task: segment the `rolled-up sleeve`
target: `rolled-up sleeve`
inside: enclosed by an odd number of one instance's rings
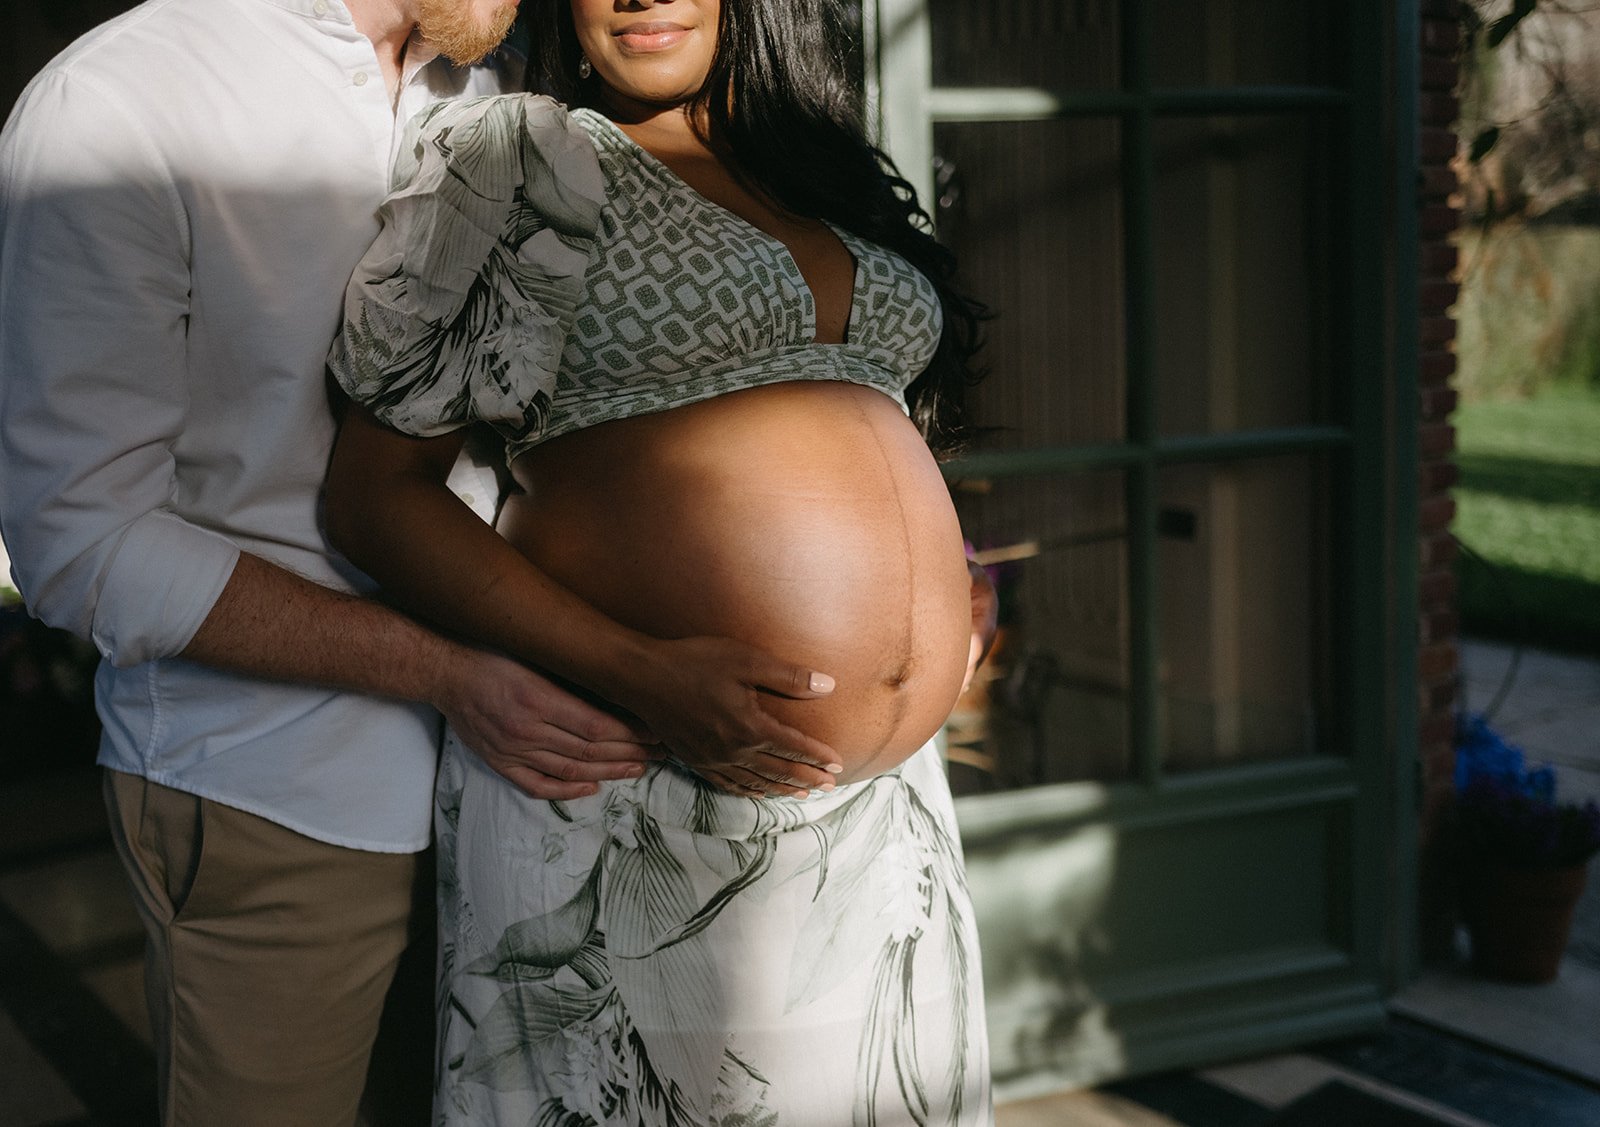
[[[0,529],[12,558],[13,575],[32,613],[91,641],[119,667],[177,654],[187,645],[223,590],[239,551],[227,537],[187,522],[172,511],[177,487],[173,447],[188,414],[186,336],[189,300],[188,234],[183,202],[161,155],[137,120],[118,111],[116,97],[69,71],[55,73],[30,87],[0,138]]]

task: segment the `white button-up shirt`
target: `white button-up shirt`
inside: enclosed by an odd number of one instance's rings
[[[177,659],[222,592],[242,548],[333,588],[362,591],[368,581],[330,550],[318,521],[318,500],[334,434],[323,368],[351,270],[378,230],[375,214],[406,119],[433,99],[499,91],[503,64],[457,69],[412,45],[397,99],[386,87],[375,51],[339,0],[151,0],[77,41],[27,87],[0,139],[0,521],[17,585],[38,617],[93,640],[105,658],[97,678],[103,764],[250,811],[327,842],[380,851],[415,851],[427,843],[439,717],[423,706],[241,677]]]

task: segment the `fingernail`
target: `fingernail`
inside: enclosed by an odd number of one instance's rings
[[[818,693],[828,693],[833,691],[836,685],[834,678],[823,673],[813,672],[810,676],[809,686],[811,691]]]
[[[836,775],[842,774],[844,767],[840,764],[828,764],[825,769],[830,773]]]
[[[638,765],[629,768],[625,777],[632,778],[638,778],[644,775],[646,768],[642,765]]]

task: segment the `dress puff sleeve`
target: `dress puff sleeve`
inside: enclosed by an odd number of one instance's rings
[[[559,361],[580,297],[606,191],[592,141],[556,102],[537,95],[507,95],[440,104],[420,114],[410,128],[415,137],[396,164],[394,190],[380,208],[381,232],[354,272],[346,297],[342,329],[328,358],[331,372],[346,392],[388,425],[407,434],[430,438],[482,420],[513,442],[538,434],[547,416]]]

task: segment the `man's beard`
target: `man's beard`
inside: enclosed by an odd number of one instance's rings
[[[421,0],[417,25],[422,38],[440,53],[456,64],[465,66],[479,61],[504,40],[516,18],[517,8],[515,3],[503,4],[486,19],[475,19],[466,0]]]

